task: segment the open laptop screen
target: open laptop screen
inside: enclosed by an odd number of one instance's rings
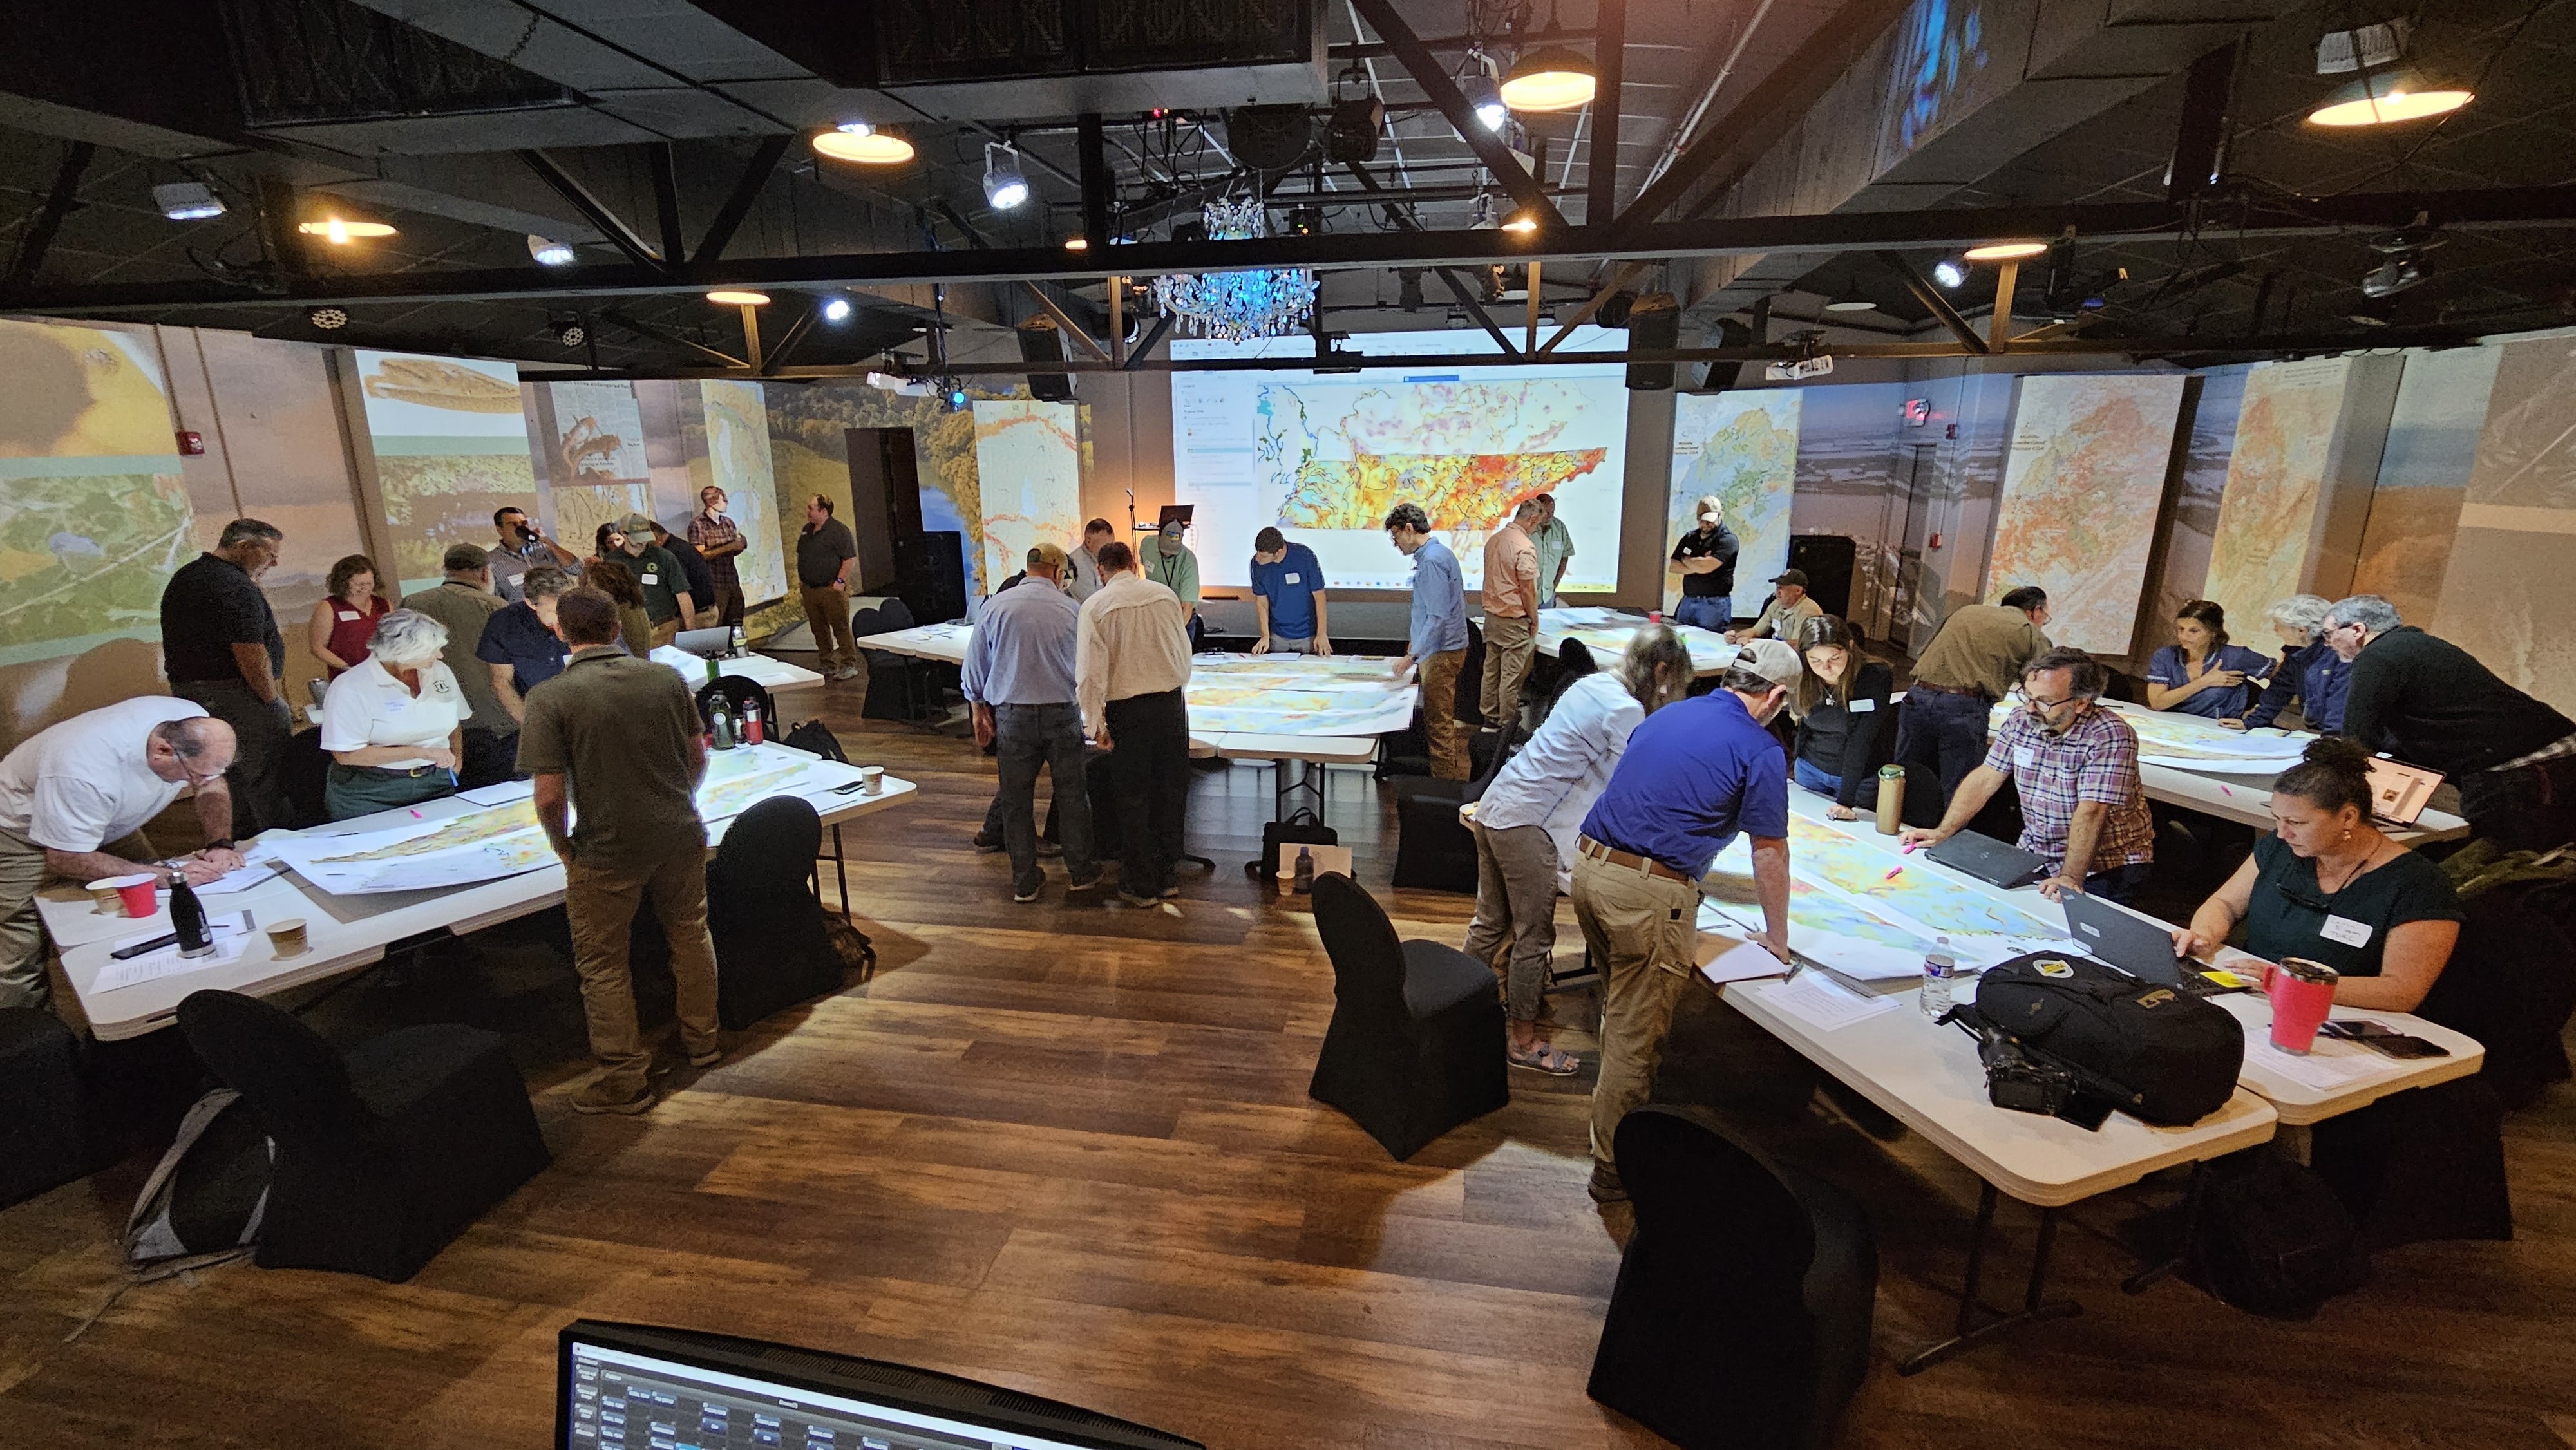
[[[2381,757],[2374,757],[2369,762],[2373,814],[2376,818],[2398,825],[2413,825],[2426,807],[2433,793],[2445,777],[2440,773]]]

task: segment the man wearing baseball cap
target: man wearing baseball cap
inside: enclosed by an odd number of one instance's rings
[[[1775,587],[1774,594],[1751,627],[1728,634],[1729,642],[1742,643],[1749,640],[1775,638],[1795,645],[1807,621],[1822,615],[1822,608],[1807,595],[1808,578],[1803,571],[1791,567],[1771,580]]]
[[[1712,692],[1658,710],[1638,726],[1577,836],[1571,893],[1586,944],[1604,976],[1600,1073],[1591,1100],[1592,1197],[1604,1203],[1625,1200],[1612,1148],[1620,1119],[1649,1098],[1672,1015],[1695,970],[1698,881],[1739,831],[1752,836],[1755,883],[1767,930],[1753,940],[1788,962],[1788,757],[1766,726],[1784,707],[1804,668],[1795,648],[1767,638],[1746,645]]]
[[[696,602],[679,559],[670,551],[655,542],[653,519],[635,512],[613,525],[623,537],[627,564],[636,573],[652,628],[651,649],[671,643],[678,631],[696,627]]]
[[[1084,770],[1084,739],[1076,686],[1078,607],[1063,589],[1069,559],[1057,545],[1040,542],[1027,551],[1023,582],[988,599],[968,640],[962,673],[963,692],[971,704],[976,742],[994,747],[999,774],[998,806],[1001,844],[1012,860],[1014,901],[1035,903],[1043,889],[1033,797],[1040,767],[1050,770],[1057,822],[1072,891],[1096,887],[1102,871],[1093,858],[1093,830]]]

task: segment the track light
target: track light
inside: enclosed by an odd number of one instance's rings
[[[1958,261],[1945,258],[1934,264],[1933,278],[1942,288],[1955,290],[1964,284],[1968,275],[1964,266]]]
[[[554,241],[534,233],[527,235],[526,242],[531,257],[539,264],[546,266],[568,266],[576,260],[574,249],[570,244]]]
[[[985,149],[986,166],[982,184],[987,203],[997,210],[1008,210],[1018,207],[1028,199],[1030,190],[1021,169],[1015,147],[1008,143],[987,143]]]
[[[1459,79],[1458,87],[1468,106],[1485,129],[1491,132],[1500,132],[1510,112],[1501,94],[1490,60],[1479,51],[1468,56],[1469,70]]]
[[[318,237],[331,245],[344,246],[364,239],[379,239],[396,235],[398,229],[386,222],[332,214],[298,223],[298,230],[301,234]]]
[[[826,296],[821,303],[819,311],[824,321],[831,323],[839,323],[845,321],[853,314],[853,305],[848,298],[837,295]]]
[[[223,215],[226,210],[225,204],[205,183],[191,180],[156,185],[152,190],[154,201],[165,217],[174,221],[204,220]]]
[[[1540,223],[1536,212],[1529,208],[1522,208],[1512,213],[1501,225],[1502,230],[1524,235],[1535,233],[1539,228]]]
[[[1090,244],[1084,236],[1077,235],[1067,239],[1063,245],[1066,250],[1074,252],[1086,251]]]
[[[1564,46],[1544,46],[1519,58],[1499,85],[1499,98],[1512,110],[1522,112],[1554,112],[1574,109],[1592,102],[1597,88],[1597,73],[1591,60]]]
[[[349,315],[340,307],[324,305],[311,308],[307,314],[308,323],[317,329],[325,331],[336,331],[346,326],[350,320]]]
[[[867,122],[851,121],[811,138],[812,149],[827,158],[867,165],[895,165],[911,161],[916,153],[912,144],[901,136],[880,130]]]

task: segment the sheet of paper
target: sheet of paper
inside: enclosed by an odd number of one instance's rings
[[[2320,1038],[2309,1055],[2301,1056],[2281,1051],[2269,1042],[2269,1024],[2248,1025],[2247,1064],[2278,1073],[2304,1086],[2328,1091],[2345,1087],[2377,1075],[2388,1060],[2367,1049]]]
[[[261,884],[281,873],[283,866],[271,859],[243,866],[211,882],[198,885],[194,888],[200,896],[236,894]]]
[[[1731,982],[1785,976],[1791,969],[1764,947],[1736,936],[1717,933],[1703,933],[1699,940],[1700,972],[1710,982],[1721,985]]]
[[[1785,983],[1765,991],[1763,1001],[1820,1031],[1835,1031],[1900,1007],[1903,999],[1898,996],[1864,996],[1836,982],[1820,970],[1802,971]]]
[[[176,944],[123,961],[111,959],[100,971],[90,990],[98,993],[197,971],[239,959],[248,945],[249,931],[243,914],[209,918],[215,949],[211,955],[195,958],[182,958]],[[164,933],[140,933],[118,940],[117,948]]]
[[[477,805],[490,806],[507,804],[533,797],[533,781],[505,781],[498,784],[457,792],[458,798]]]

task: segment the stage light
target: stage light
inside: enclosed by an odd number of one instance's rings
[[[714,304],[728,306],[767,306],[771,300],[767,294],[753,290],[715,289],[705,294],[706,300]]]
[[[224,215],[226,204],[204,183],[196,181],[182,181],[157,185],[152,190],[155,203],[168,219],[176,221],[202,220]]]
[[[1539,228],[1539,220],[1534,210],[1527,208],[1523,208],[1514,212],[1501,225],[1502,230],[1525,235],[1535,233]]]
[[[2435,85],[2411,67],[2377,73],[2341,87],[2306,117],[2310,124],[2328,127],[2347,128],[2394,124],[2442,115],[2466,106],[2474,98],[2472,91]]]
[[[1593,101],[1598,77],[1591,60],[1563,46],[1544,46],[1519,58],[1499,85],[1499,97],[1511,110],[1523,112],[1555,112],[1578,108]]]
[[[2024,259],[2046,253],[2049,249],[2049,243],[2032,241],[2015,241],[1985,244],[1967,249],[1963,255],[1968,262],[1982,262]]]
[[[326,331],[335,331],[346,326],[350,319],[348,314],[339,307],[326,305],[312,308],[307,312],[307,320],[315,328]]]
[[[985,147],[986,167],[982,185],[989,205],[998,210],[1009,210],[1021,205],[1029,198],[1030,190],[1019,164],[1016,149],[1008,143],[987,143]]]
[[[301,234],[319,237],[333,245],[348,245],[363,239],[378,239],[397,235],[397,229],[389,223],[333,215],[299,223],[298,229]]]
[[[853,314],[853,305],[848,298],[836,295],[825,297],[820,306],[820,314],[825,322],[836,323],[845,321]]]
[[[1286,231],[1288,235],[1311,236],[1324,232],[1324,211],[1319,205],[1303,204],[1291,208],[1287,214]]]
[[[968,391],[964,385],[952,382],[946,386],[944,397],[947,408],[952,412],[962,412],[969,408],[971,401]]]
[[[1470,68],[1458,81],[1459,90],[1479,122],[1490,132],[1499,132],[1508,118],[1509,110],[1502,97],[1496,80],[1490,69],[1491,62],[1478,53],[1469,56]]]
[[[560,345],[568,349],[580,348],[590,339],[586,325],[576,317],[555,320],[555,336]]]
[[[811,140],[812,149],[828,158],[866,165],[894,165],[911,161],[917,153],[912,144],[901,136],[880,130],[867,122],[844,122],[834,130],[816,134]]]
[[[537,234],[528,234],[526,241],[530,255],[539,265],[552,266],[568,266],[577,259],[571,244],[554,241]]]
[[[1960,262],[1945,258],[1934,264],[1933,278],[1942,288],[1954,290],[1963,285],[1967,278],[1967,271]]]

